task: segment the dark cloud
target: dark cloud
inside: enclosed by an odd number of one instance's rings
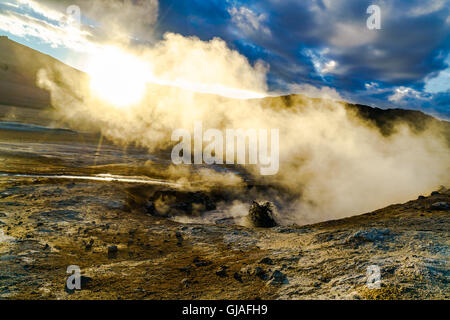
[[[224,39],[233,47],[248,57],[250,61],[262,59],[270,65],[270,77],[273,89],[283,89],[283,84],[294,82],[331,86],[351,97],[353,92],[354,99],[360,99],[365,93],[368,101],[378,101],[379,104],[392,105],[388,98],[395,93],[397,87],[407,87],[422,92],[426,78],[448,67],[445,62],[450,49],[450,36],[449,3],[443,0],[419,0],[371,1],[359,0],[337,1],[324,0],[296,1],[292,0],[242,1],[190,1],[186,3],[174,0],[160,1],[161,19],[160,32],[168,30],[186,35],[197,35],[203,40],[218,36]],[[244,7],[252,11],[256,17],[264,15],[261,25],[270,30],[270,36],[262,31],[254,30],[251,34],[238,28],[229,10],[233,7],[237,8]],[[447,96],[443,93],[429,100],[411,98],[394,101],[400,105],[408,103],[414,108],[421,103],[428,111],[430,102],[435,102],[440,114],[450,114],[448,100],[438,96]],[[381,9],[381,30],[367,30],[366,21],[369,16],[365,11],[370,4],[378,4]],[[383,95],[364,91],[366,83],[376,82],[384,91]],[[324,65],[328,61],[336,61],[336,67],[332,70],[327,70]],[[318,68],[314,63],[318,61],[323,64]],[[309,50],[309,54],[305,54],[305,48]]]
[[[162,38],[164,33],[169,31],[188,36],[196,36],[203,40],[219,37],[225,40],[230,46],[246,56],[253,63],[261,59],[270,66],[268,80],[272,90],[287,90],[292,83],[309,84],[336,88],[343,96],[350,100],[382,106],[397,106],[421,109],[450,117],[449,92],[429,94],[424,91],[426,81],[448,67],[446,63],[450,46],[450,3],[445,0],[348,0],[344,1],[326,0],[250,0],[246,1],[232,0],[192,0],[188,1],[170,0],[101,0],[97,1],[69,0],[41,0],[42,4],[64,11],[68,5],[78,4],[87,18],[100,24],[106,32],[117,29],[124,30],[141,40],[151,43]],[[381,30],[369,30],[366,26],[368,5],[377,4],[381,9]]]

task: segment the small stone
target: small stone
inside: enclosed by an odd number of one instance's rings
[[[268,257],[263,258],[260,262],[261,264],[274,265],[274,264],[273,260]]]
[[[286,275],[281,272],[282,271],[276,270],[271,274],[270,280],[268,284],[273,285],[285,284],[289,282],[288,281]]]
[[[186,278],[184,278],[181,282],[182,286],[186,288],[189,288],[191,284],[191,282]]]
[[[201,260],[199,257],[195,257],[193,260],[194,265],[197,267],[202,267],[207,266],[212,264],[212,262],[210,261],[205,260]]]
[[[390,230],[388,229],[382,229],[370,228],[372,229],[360,230],[356,232],[347,239],[346,242],[371,242],[380,241],[384,240],[386,236],[390,234]]]
[[[190,273],[192,267],[191,265],[187,265],[189,266],[179,268],[179,271],[184,272],[188,274]]]
[[[108,249],[108,258],[115,258],[117,256],[118,250],[117,246],[113,245],[115,246],[109,246]]]
[[[436,191],[432,191],[434,192],[431,192],[431,196],[440,195],[440,192]]]
[[[183,238],[181,233],[180,232],[176,232],[175,237],[176,235],[177,241],[177,245],[180,246],[182,245]]]
[[[266,280],[268,276],[264,269],[259,267],[257,267],[254,269],[254,273],[255,275],[263,280]]]
[[[444,210],[442,211],[450,210],[450,205],[446,202],[436,202],[431,205],[431,209],[434,210]]]
[[[92,239],[90,239],[89,244],[88,242],[85,246],[85,250],[87,251],[90,251],[91,250],[94,243],[94,240]]]
[[[217,276],[222,277],[227,277],[227,273],[226,271],[227,267],[226,266],[222,266],[215,272]]]
[[[242,283],[243,281],[241,275],[237,272],[235,272],[233,276],[235,280],[236,280]]]

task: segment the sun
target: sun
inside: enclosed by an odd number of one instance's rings
[[[90,89],[92,94],[96,97],[116,107],[125,108],[138,104],[143,99],[149,79],[150,72],[147,64],[132,55],[127,53],[116,47],[104,47],[91,57],[89,64],[88,71],[90,78]]]

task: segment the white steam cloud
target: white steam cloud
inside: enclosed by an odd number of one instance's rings
[[[447,142],[429,129],[420,134],[412,133],[406,126],[399,124],[393,135],[383,136],[378,129],[358,118],[337,101],[338,94],[332,90],[296,86],[297,90],[307,90],[315,96],[334,99],[316,99],[293,95],[289,108],[282,98],[252,99],[230,99],[226,97],[257,98],[267,93],[266,75],[267,69],[263,62],[251,65],[245,57],[228,47],[225,42],[217,38],[210,41],[169,33],[153,46],[123,47],[122,37],[117,43],[109,42],[141,62],[143,75],[122,73],[114,77],[115,65],[111,65],[110,81],[136,81],[135,77],[141,77],[146,84],[145,96],[128,108],[119,108],[92,93],[89,80],[67,73],[63,74],[64,87],[54,79],[55,70],[45,70],[40,73],[40,85],[51,91],[53,104],[57,110],[58,118],[80,129],[99,129],[105,136],[119,144],[135,144],[146,147],[152,153],[172,147],[171,132],[178,128],[192,129],[195,121],[202,121],[204,128],[280,129],[280,171],[276,176],[261,178],[258,169],[250,166],[245,168],[255,181],[279,187],[294,196],[295,200],[284,204],[279,216],[301,224],[352,215],[373,210],[396,202],[405,201],[450,182],[450,155]],[[229,185],[242,185],[242,178],[229,172],[221,179],[221,173],[207,170],[199,174],[203,180],[213,179],[213,183],[229,182]],[[126,19],[133,22],[132,29],[136,30],[136,21],[144,20],[138,11],[129,10]],[[182,179],[189,181],[190,170],[170,168]],[[240,216],[235,211],[243,206],[233,206],[233,216]],[[123,29],[117,34],[124,34],[127,30]],[[121,65],[120,59],[115,64]]]

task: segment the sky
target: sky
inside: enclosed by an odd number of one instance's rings
[[[274,94],[306,93],[310,95],[328,93],[337,95],[346,101],[384,108],[403,108],[419,110],[450,120],[450,2],[445,0],[394,0],[390,1],[340,0],[267,0],[263,1],[213,0],[147,0],[71,0],[0,0],[0,34],[57,58],[70,65],[83,70],[90,47],[114,38],[125,39],[132,45],[156,46],[168,31],[188,37],[193,35],[204,41],[219,38],[224,40],[229,47],[247,58],[251,64],[262,63],[267,69],[267,79],[269,90]],[[366,10],[372,4],[380,7],[380,29],[368,29],[367,20],[372,16]],[[72,21],[77,15],[76,7],[80,8],[81,27],[76,29]]]

